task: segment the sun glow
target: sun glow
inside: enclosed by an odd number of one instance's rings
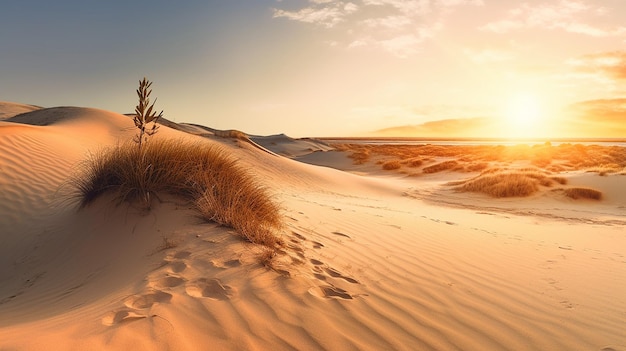
[[[511,137],[537,137],[544,134],[542,122],[543,117],[543,112],[540,100],[534,95],[526,93],[520,93],[510,97],[506,103],[503,115],[505,121],[502,132]]]

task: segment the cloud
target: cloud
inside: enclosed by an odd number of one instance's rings
[[[379,18],[373,18],[365,19],[362,23],[369,27],[376,28],[396,29],[413,24],[411,20],[408,16],[400,15],[393,15],[395,16],[390,16]]]
[[[359,6],[351,2],[347,2],[330,0],[309,0],[311,6],[303,8],[297,11],[289,11],[278,9],[274,9],[273,18],[279,18],[283,17],[290,20],[315,24],[328,28],[332,28],[339,23],[344,21],[347,16],[357,11]]]
[[[590,16],[605,16],[608,11],[605,7],[589,5],[581,0],[561,0],[555,4],[530,5],[526,2],[520,6],[509,11],[508,15],[504,19],[488,23],[479,29],[502,34],[511,32],[518,29],[527,28],[560,29],[567,32],[581,34],[596,37],[605,37],[626,35],[626,27],[622,26],[612,28],[595,26],[585,22],[582,18],[590,18]]]
[[[609,52],[587,55],[581,57],[568,60],[567,64],[575,68],[576,70],[587,73],[601,73],[610,77],[616,80],[626,80],[626,52],[622,51],[615,51],[613,52]]]
[[[494,119],[478,117],[476,118],[450,119],[431,121],[416,125],[409,125],[399,126],[381,129],[370,133],[376,136],[399,137],[401,136],[406,137],[489,137],[492,133],[491,128],[495,123]]]
[[[578,128],[578,132],[587,137],[626,137],[626,98],[620,98],[616,99],[604,99],[581,101],[570,106],[568,110],[574,118],[574,123]]]
[[[606,99],[590,100],[579,102],[570,106],[571,111],[577,112],[579,116],[588,121],[620,125],[622,129],[626,129],[626,98],[619,98],[617,99]]]
[[[387,52],[397,57],[406,58],[418,52],[421,44],[427,40],[432,38],[444,28],[444,17],[456,7],[469,5],[474,6],[480,6],[484,4],[483,0],[355,0],[351,2],[335,0],[308,0],[305,6],[295,10],[274,9],[274,18],[286,18],[297,22],[313,24],[330,29],[336,29],[328,32],[333,38],[326,38],[325,42],[342,43],[344,47],[349,49],[362,48],[376,48]],[[287,0],[279,2],[287,7]]]
[[[366,6],[377,6],[384,7],[388,6],[394,9],[398,12],[404,15],[409,17],[423,15],[431,12],[431,5],[429,0],[363,0],[363,4]]]

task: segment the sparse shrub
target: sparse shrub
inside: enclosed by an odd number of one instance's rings
[[[565,195],[573,199],[584,199],[601,200],[602,196],[601,192],[594,189],[586,188],[569,188],[564,190]]]
[[[76,176],[72,181],[76,189],[80,207],[87,206],[105,193],[111,193],[118,203],[139,201],[145,208],[149,209],[154,198],[158,198],[159,194],[170,194],[193,202],[204,218],[234,228],[238,233],[251,242],[271,247],[280,244],[280,239],[274,234],[282,228],[279,206],[275,204],[266,189],[260,184],[221,149],[212,145],[179,141],[156,140],[139,149],[128,143],[97,153],[84,163],[84,172]]]
[[[538,179],[540,185],[546,187],[551,187],[553,183],[552,179],[550,178],[545,177]]]
[[[408,166],[413,168],[420,167],[423,163],[424,161],[420,158],[409,158],[411,159],[403,160],[402,163]]]
[[[359,165],[367,163],[369,161],[370,155],[368,151],[366,150],[363,150],[352,153],[349,157],[353,159],[353,162],[355,165]]]
[[[259,253],[257,257],[259,261],[260,264],[267,268],[271,269],[275,269],[274,264],[277,252],[274,250],[269,249],[265,248]]]
[[[387,161],[382,164],[382,168],[385,170],[394,170],[399,169],[401,168],[401,164],[399,160],[389,160],[391,161]]]
[[[544,157],[535,157],[531,162],[532,164],[543,168],[549,165],[552,161],[550,158]]]
[[[472,163],[468,165],[467,164],[466,170],[470,172],[476,172],[485,170],[489,165],[485,162],[480,162],[482,163]]]
[[[435,173],[443,171],[452,169],[458,166],[458,162],[457,162],[453,160],[449,160],[426,167],[422,170],[425,173]]]
[[[500,174],[493,174],[477,177],[466,182],[458,187],[457,190],[465,192],[480,192],[497,198],[506,197],[523,197],[531,195],[538,190],[537,181],[521,173],[502,173]]]
[[[139,103],[135,108],[134,122],[139,131],[138,135],[134,139],[138,144],[139,149],[141,149],[142,143],[149,136],[151,136],[157,132],[158,128],[157,123],[158,119],[162,117],[164,111],[161,111],[157,116],[156,111],[153,111],[155,100],[151,105],[149,97],[152,91],[150,88],[152,83],[144,77],[143,80],[139,81],[139,87],[136,91],[139,99]],[[148,128],[149,123],[152,123],[152,127]]]

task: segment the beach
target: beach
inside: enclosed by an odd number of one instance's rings
[[[201,220],[190,202],[164,193],[152,199],[149,210],[128,202],[119,203],[106,194],[81,209],[70,180],[81,176],[82,166],[89,156],[132,139],[136,132],[132,117],[99,109],[76,107],[45,108],[8,102],[0,104],[0,350],[200,350],[626,350],[626,150],[621,146],[565,145],[460,147],[418,144],[416,149],[381,148],[312,139],[292,139],[285,135],[254,136],[183,123],[163,122],[148,142],[191,143],[221,148],[266,189],[280,207],[283,226],[276,234],[282,243],[271,261],[259,261],[260,246],[242,239],[231,227]],[[512,178],[513,187],[500,187]]]

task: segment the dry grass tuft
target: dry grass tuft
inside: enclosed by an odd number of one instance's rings
[[[470,172],[477,172],[482,171],[488,168],[489,166],[489,164],[485,162],[480,162],[482,163],[473,163],[468,165],[466,169]]]
[[[496,198],[509,197],[524,197],[529,196],[538,191],[540,186],[550,187],[554,181],[560,183],[567,179],[558,177],[549,177],[546,172],[531,168],[512,170],[494,168],[488,169],[479,175],[471,179],[447,183],[450,186],[456,186],[456,191],[467,192],[474,192],[483,193]]]
[[[422,171],[425,173],[435,173],[453,169],[458,167],[459,165],[458,161],[451,160],[450,161],[446,161],[432,165],[432,166],[425,167]]]
[[[208,172],[201,172],[196,176],[201,189],[195,202],[197,208],[204,218],[234,228],[238,233],[251,242],[264,245],[269,247],[273,247],[279,244],[279,238],[274,234],[277,228],[281,228],[280,210],[264,188],[250,178],[249,174],[234,164],[226,162]]]
[[[282,242],[275,234],[282,226],[279,206],[274,202],[265,188],[261,185],[220,148],[206,144],[177,141],[154,140],[139,149],[134,144],[128,143],[97,153],[85,162],[82,174],[73,178],[71,182],[76,189],[76,196],[80,199],[79,206],[84,208],[105,193],[112,193],[117,202],[139,203],[149,210],[152,203],[161,194],[170,194],[193,202],[204,218],[233,228],[248,241],[273,248]]]
[[[382,164],[382,168],[385,170],[393,170],[400,169],[402,166],[399,160],[389,160],[391,161],[387,161]]]
[[[613,173],[624,174],[626,166],[626,152],[624,147],[572,144],[565,143],[555,146],[549,143],[530,146],[525,144],[510,146],[496,145],[413,145],[379,144],[372,145],[356,144],[332,144],[337,150],[347,152],[357,165],[368,162],[371,156],[378,155],[383,156],[383,160],[398,159],[405,164],[411,159],[420,159],[424,162],[431,158],[442,158],[454,159],[462,165],[466,164],[492,162],[502,162],[509,163],[519,161],[526,161],[541,168],[547,168],[555,172],[574,170],[588,170],[605,174]],[[468,166],[463,167],[451,167],[451,170],[466,171],[474,171]]]
[[[417,158],[413,157],[415,158],[406,159],[401,162],[401,163],[413,168],[420,167],[424,162],[424,160],[420,158]]]
[[[594,189],[586,188],[569,188],[564,190],[565,195],[573,199],[584,199],[601,200],[602,196],[601,192]]]
[[[259,253],[257,257],[260,264],[267,268],[271,269],[275,269],[274,264],[277,253],[276,250],[265,248]]]
[[[502,173],[498,174],[489,174],[476,177],[465,182],[455,189],[463,192],[476,192],[483,193],[496,198],[509,197],[523,197],[531,195],[538,190],[538,181],[530,177],[523,173]]]

